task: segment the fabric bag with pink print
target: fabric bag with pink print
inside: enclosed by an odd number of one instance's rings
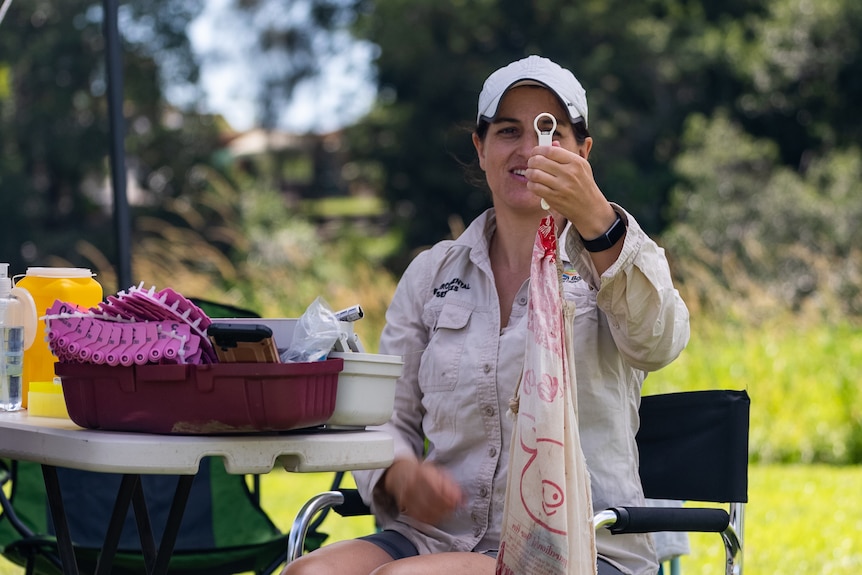
[[[526,351],[522,377],[512,402],[512,411],[515,417],[511,446],[502,535],[496,568],[496,575],[594,575],[596,571],[596,555],[589,474],[581,447],[577,419],[576,381],[570,329],[574,315],[574,303],[562,297],[560,266],[553,218],[549,214],[541,222],[534,247],[531,272]]]

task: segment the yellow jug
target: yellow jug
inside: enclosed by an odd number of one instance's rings
[[[38,267],[30,267],[23,278],[17,281],[16,286],[27,290],[35,301],[37,312],[41,318],[56,300],[88,308],[96,306],[103,300],[103,288],[94,278],[90,269],[82,268]],[[23,392],[23,406],[27,408],[27,401],[29,386],[32,382],[50,382],[55,380],[54,364],[58,361],[49,348],[47,340],[47,323],[42,321],[40,332],[32,346],[24,352],[23,376],[22,380]]]

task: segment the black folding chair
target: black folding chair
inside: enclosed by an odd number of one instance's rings
[[[709,532],[721,534],[726,555],[725,575],[742,575],[743,549],[744,505],[748,498],[748,440],[750,399],[746,391],[709,390],[663,394],[643,397],[640,410],[641,426],[637,438],[640,454],[640,474],[646,497],[653,499],[684,500],[690,503],[685,507],[617,507],[601,511],[594,516],[595,529],[606,528],[615,534],[667,532]],[[354,489],[334,489],[311,498],[297,515],[292,527],[288,544],[288,563],[313,546],[304,543],[309,530],[320,523],[315,517],[331,508],[341,516],[365,515],[370,512]],[[719,507],[692,507],[691,502],[727,504],[727,509]]]
[[[746,391],[710,390],[704,391],[674,393],[643,397],[640,411],[641,426],[637,439],[641,457],[640,474],[645,494],[649,498],[727,504],[727,509],[690,507],[676,508],[644,507],[621,507],[602,511],[594,517],[594,526],[608,528],[614,534],[671,531],[720,533],[724,543],[727,575],[742,575],[744,506],[748,499],[748,440],[750,400]]]

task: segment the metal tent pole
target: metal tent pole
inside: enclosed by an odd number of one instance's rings
[[[110,151],[111,175],[114,204],[114,219],[116,239],[117,275],[118,289],[125,289],[132,285],[131,275],[131,224],[126,186],[127,176],[125,161],[124,136],[122,53],[118,24],[118,0],[104,0],[104,27],[107,79],[108,108],[110,132]]]

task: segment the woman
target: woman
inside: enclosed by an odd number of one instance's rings
[[[637,469],[636,435],[641,386],[646,372],[666,366],[682,351],[689,337],[688,312],[673,286],[663,251],[651,241],[627,212],[607,200],[595,182],[588,160],[593,142],[587,131],[586,93],[571,73],[547,59],[531,56],[495,71],[486,81],[481,93],[473,142],[492,195],[493,207],[478,217],[457,240],[440,242],[413,260],[398,285],[381,339],[380,353],[404,356],[404,370],[397,387],[394,415],[383,428],[395,437],[395,460],[388,469],[354,473],[359,488],[384,530],[365,538],[332,544],[302,558],[287,567],[286,574],[420,575],[493,574],[500,535],[512,422],[505,413],[522,369],[525,345],[528,282],[533,247],[545,200],[559,222],[567,222],[564,297],[575,300],[577,312],[573,326],[581,441],[591,476],[592,496],[595,509],[644,502]],[[596,534],[600,574],[646,574],[658,571],[650,535],[613,536],[605,532]],[[552,146],[538,146],[533,121],[542,112],[552,113],[557,123]]]

